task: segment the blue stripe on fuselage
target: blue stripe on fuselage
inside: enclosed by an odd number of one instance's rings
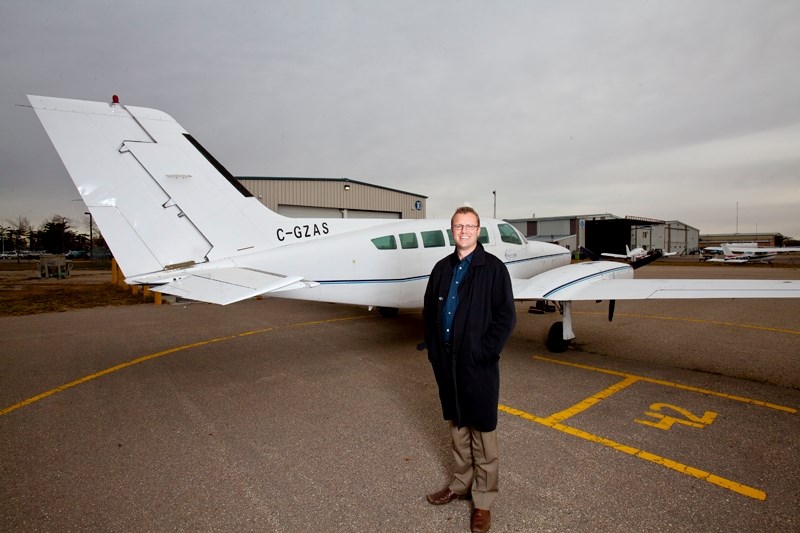
[[[314,280],[321,285],[363,284],[403,283],[418,281],[427,279],[429,274],[402,278],[388,278],[366,279],[320,280]],[[526,258],[512,261],[505,262],[506,265],[514,265],[521,264],[532,261],[539,261],[565,255],[566,254],[552,254],[550,255]]]

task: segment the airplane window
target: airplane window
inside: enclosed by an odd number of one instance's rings
[[[395,236],[389,235],[372,239],[373,244],[380,250],[391,250],[397,248]]]
[[[417,237],[415,233],[405,233],[399,235],[400,244],[402,249],[409,249],[418,248],[418,242]]]
[[[432,247],[444,247],[445,243],[443,235],[439,229],[435,231],[425,231],[421,232],[423,244],[425,248]]]
[[[519,236],[515,230],[511,225],[507,224],[499,224],[498,229],[500,233],[502,242],[517,244],[522,245],[522,241]]]
[[[489,242],[489,237],[487,229],[485,227],[481,227],[479,236],[478,241],[482,244],[488,244]]]

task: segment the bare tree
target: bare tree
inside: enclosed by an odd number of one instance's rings
[[[78,243],[77,235],[72,229],[73,225],[72,220],[61,215],[56,214],[51,217],[40,226],[39,235],[42,244],[47,251],[54,253],[64,253]]]
[[[10,225],[11,246],[17,253],[29,247],[31,235],[31,225],[27,217],[21,215],[14,219],[6,219],[6,222]],[[16,257],[19,261],[19,255]]]
[[[7,241],[7,236],[12,228],[0,224],[0,240],[2,243],[2,253],[5,254],[7,247],[6,245]],[[8,250],[11,251],[11,243],[9,240],[8,245]]]

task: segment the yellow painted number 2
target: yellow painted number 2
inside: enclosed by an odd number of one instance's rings
[[[650,406],[650,411],[645,412],[645,415],[654,418],[657,422],[647,420],[635,419],[635,422],[664,430],[668,430],[676,423],[691,427],[699,428],[703,428],[709,425],[715,420],[717,413],[711,411],[707,411],[700,417],[680,407],[674,405],[662,403],[655,403]],[[659,412],[665,409],[671,410],[680,414],[682,418],[663,414]]]

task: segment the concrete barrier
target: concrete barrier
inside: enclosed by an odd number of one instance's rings
[[[61,255],[53,255],[51,256],[44,256],[39,259],[39,263],[38,274],[40,278],[54,278],[63,279],[69,276],[73,263]]]

